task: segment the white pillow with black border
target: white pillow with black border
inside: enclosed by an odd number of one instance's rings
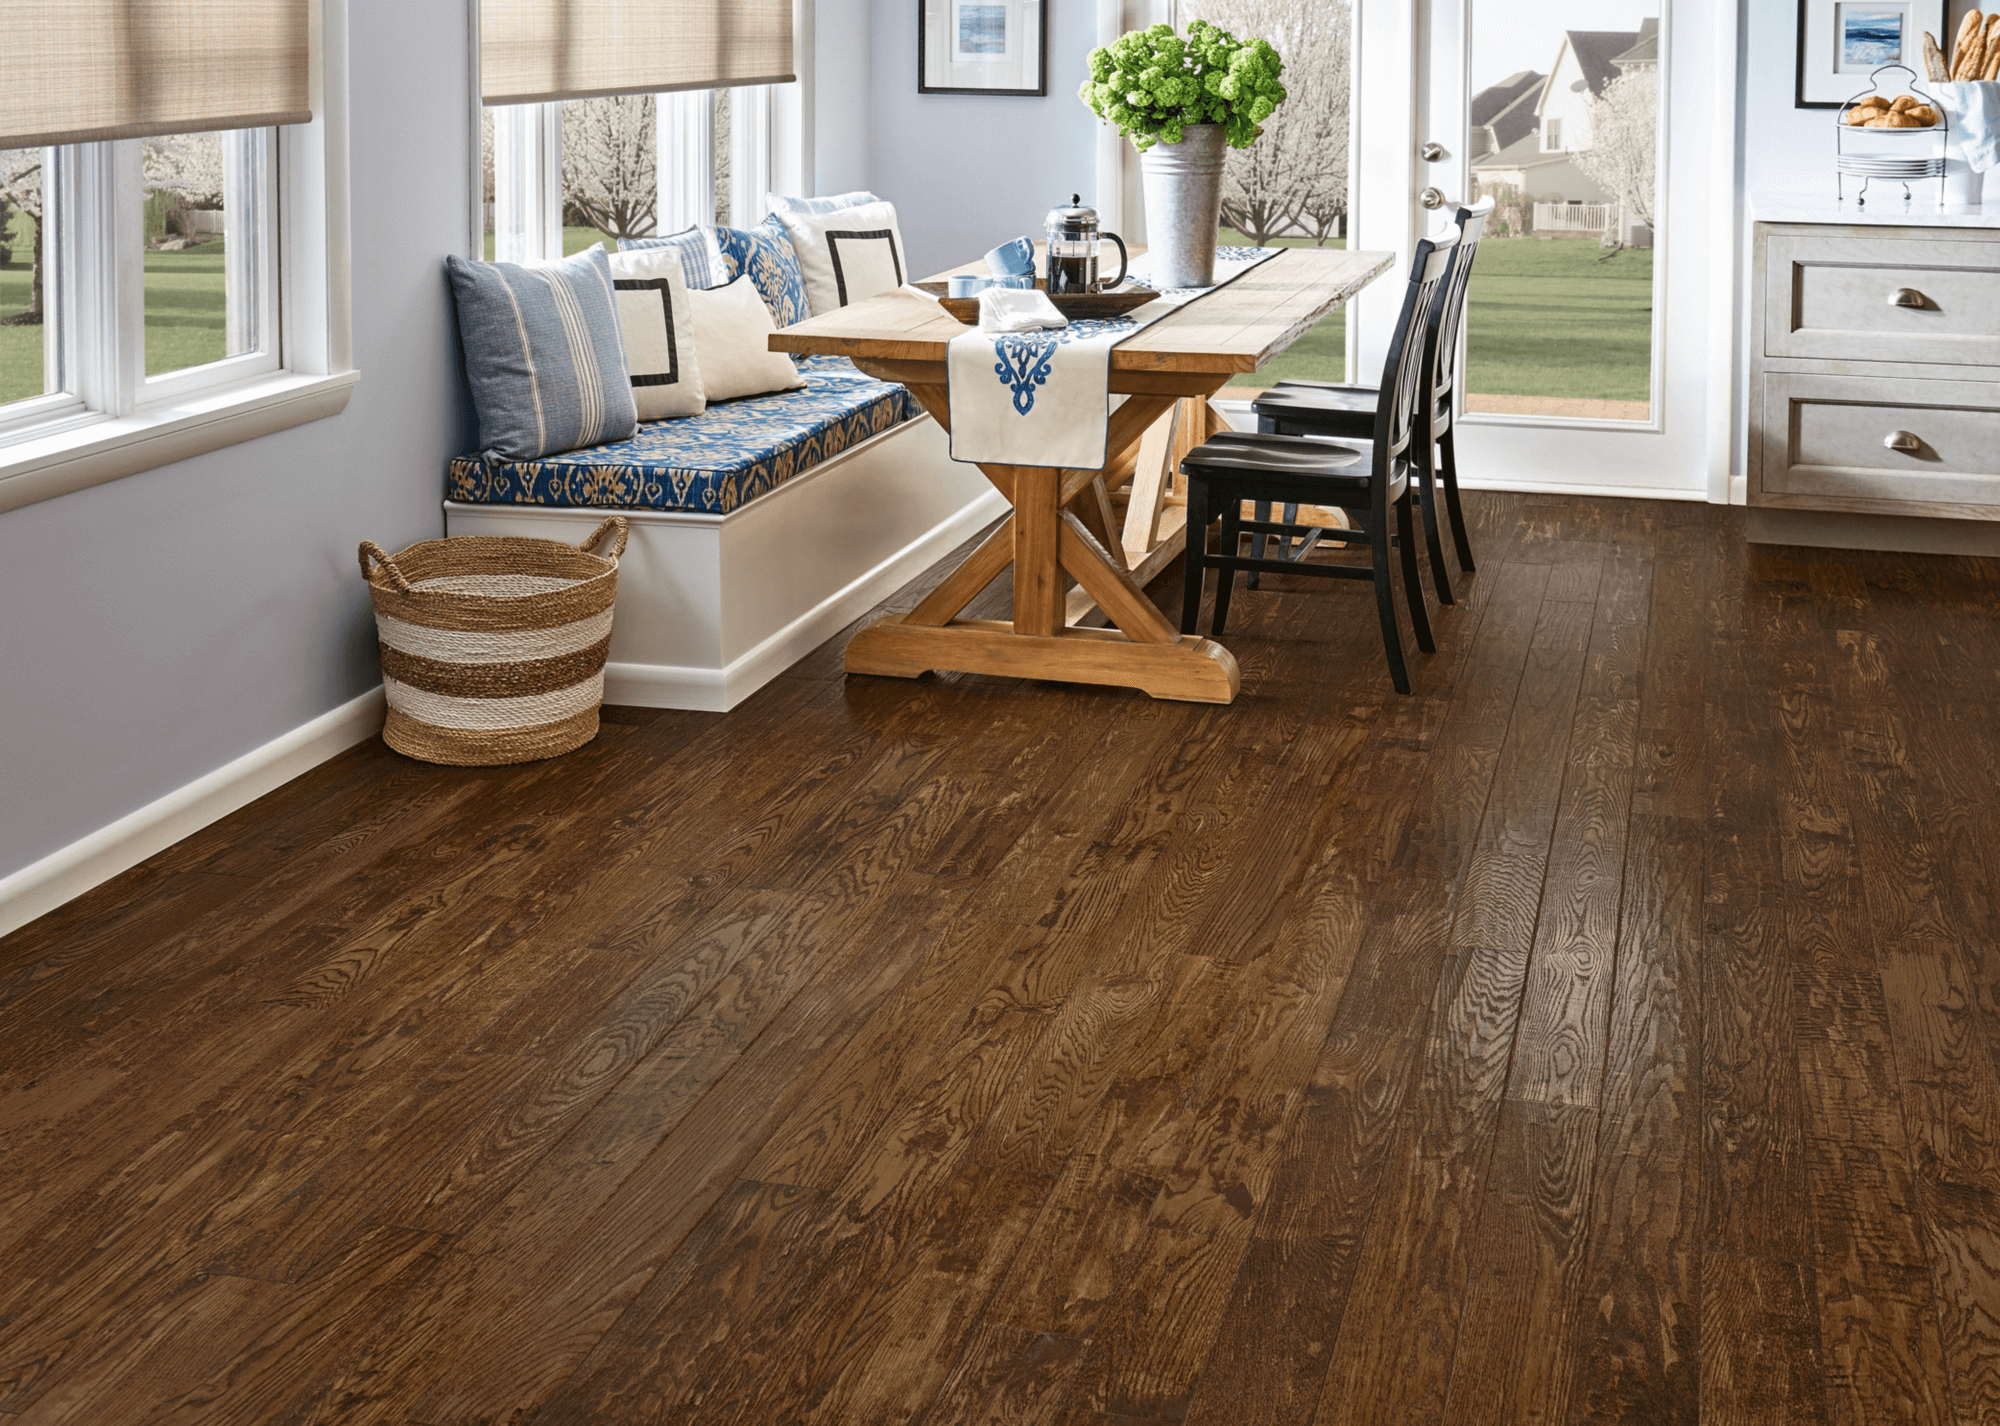
[[[695,347],[700,351],[703,384],[709,403],[799,388],[807,384],[788,354],[769,350],[768,339],[778,329],[754,281],[744,275],[721,287],[689,293],[693,314]]]
[[[620,328],[639,421],[649,422],[697,415],[706,408],[707,395],[697,356],[698,347],[694,312],[680,254],[668,247],[609,253]]]
[[[774,215],[783,226],[800,265],[813,314],[817,316],[903,286],[907,267],[894,204],[882,201],[842,209],[833,213],[779,212]]]

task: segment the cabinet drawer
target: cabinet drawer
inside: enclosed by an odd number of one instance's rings
[[[2000,383],[1767,373],[1762,380],[1760,478],[1751,503],[1805,508],[1865,510],[1962,518],[2000,518]],[[1897,437],[1906,450],[1888,444]]]
[[[1766,257],[1765,352],[1772,356],[1963,365],[2000,365],[2000,242],[1936,240],[1931,238],[1849,237],[1776,233],[1769,236]]]

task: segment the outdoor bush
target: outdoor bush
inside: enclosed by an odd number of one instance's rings
[[[1276,49],[1263,39],[1241,41],[1222,28],[1197,19],[1183,39],[1166,23],[1123,35],[1111,45],[1093,50],[1089,57],[1090,74],[1078,95],[1100,118],[1116,124],[1141,153],[1157,142],[1181,143],[1187,124],[1222,124],[1230,147],[1249,148],[1287,92],[1279,80],[1284,65]]]

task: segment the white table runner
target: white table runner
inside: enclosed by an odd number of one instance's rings
[[[1161,289],[1159,298],[1117,319],[1074,321],[1061,329],[1019,333],[994,333],[974,329],[948,343],[947,366],[951,418],[950,455],[956,461],[1100,470],[1108,462],[1109,370],[1111,349],[1143,328],[1211,289]],[[1280,252],[1277,248],[1222,247],[1217,250],[1217,288]],[[1146,288],[1147,254],[1133,261],[1128,284]]]

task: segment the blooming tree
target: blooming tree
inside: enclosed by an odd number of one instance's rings
[[[1311,0],[1198,0],[1189,8],[1200,17],[1233,32],[1267,38],[1283,58],[1287,101],[1263,122],[1263,133],[1251,147],[1229,151],[1224,177],[1223,222],[1261,244],[1274,235],[1304,227],[1321,243],[1337,235],[1346,211],[1350,86],[1351,7],[1342,3],[1315,3]]]
[[[1571,152],[1572,162],[1592,181],[1617,198],[1629,216],[1650,227],[1654,225],[1659,101],[1657,69],[1648,68],[1629,71],[1610,81],[1592,105],[1590,147]]]
[[[27,218],[30,230],[31,256],[30,302],[25,311],[3,320],[10,325],[39,325],[43,320],[44,293],[43,230],[43,149],[0,150],[0,219],[4,219],[9,210],[18,211]],[[0,241],[8,236],[0,230]]]
[[[170,192],[188,208],[219,209],[224,206],[225,171],[222,133],[208,132],[152,138],[145,141],[143,167],[147,190]]]
[[[569,102],[563,106],[563,197],[565,208],[612,238],[648,236],[655,230],[658,197],[655,101],[652,95],[630,95]]]

